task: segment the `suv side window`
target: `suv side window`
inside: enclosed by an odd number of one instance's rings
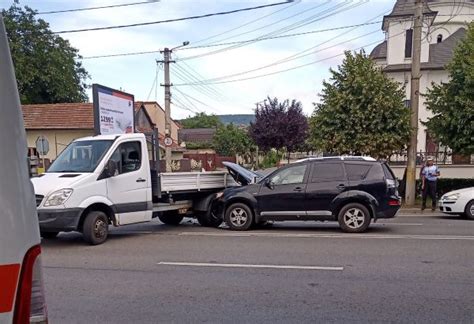
[[[297,165],[285,168],[271,177],[270,181],[275,185],[292,184],[296,184],[303,183],[307,167],[307,164],[303,164],[301,165]]]
[[[335,181],[345,181],[344,171],[342,165],[342,163],[338,162],[324,163],[318,162],[313,164],[313,168],[311,178],[312,183],[324,182]]]
[[[361,180],[365,179],[368,172],[371,168],[372,164],[351,163],[345,163],[346,170],[349,182],[350,181],[354,181]]]
[[[383,162],[382,167],[384,171],[384,173],[387,179],[394,180],[395,178],[395,177],[391,169],[384,163]]]
[[[118,166],[118,174],[121,174],[135,171],[141,169],[141,155],[140,142],[136,141],[132,142],[128,142],[120,144],[111,156],[110,160],[115,161]]]

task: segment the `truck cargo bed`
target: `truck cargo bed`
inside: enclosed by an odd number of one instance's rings
[[[229,173],[225,171],[212,171],[210,172],[180,172],[162,173],[160,174],[161,192],[166,193],[175,192],[192,191],[213,190],[222,189],[231,186],[236,186],[238,185]]]

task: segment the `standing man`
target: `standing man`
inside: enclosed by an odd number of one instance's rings
[[[435,211],[436,207],[437,180],[440,175],[439,171],[438,166],[434,165],[432,157],[428,157],[425,165],[421,173],[422,187],[422,205],[421,210],[424,210],[426,207],[426,200],[428,195],[430,196],[432,203],[432,211]]]

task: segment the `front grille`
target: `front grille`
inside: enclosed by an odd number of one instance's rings
[[[44,197],[43,195],[35,195],[36,201],[36,207],[38,207],[41,203]]]

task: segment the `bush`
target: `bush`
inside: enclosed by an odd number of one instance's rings
[[[190,150],[205,149],[213,149],[214,147],[212,142],[186,142],[186,149]]]
[[[271,150],[266,153],[265,154],[263,160],[260,164],[260,167],[264,169],[277,166],[283,157],[283,153],[280,153],[275,150]]]
[[[437,197],[439,198],[446,193],[451,191],[470,187],[474,187],[474,178],[469,179],[459,178],[439,178],[437,185]],[[416,180],[416,193],[417,197],[421,197],[421,180]],[[405,192],[404,183],[400,182],[399,192],[402,194]]]

